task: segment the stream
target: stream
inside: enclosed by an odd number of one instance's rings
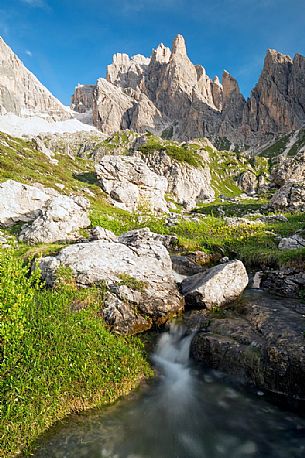
[[[136,393],[108,408],[96,409],[83,414],[70,416],[50,429],[42,439],[34,457],[41,458],[226,458],[305,458],[305,419],[267,401],[263,393],[256,390],[250,390],[236,384],[225,375],[214,371],[209,371],[191,363],[189,359],[189,348],[192,336],[185,334],[182,327],[172,325],[170,331],[162,334],[152,358],[159,374],[153,381],[143,387]]]

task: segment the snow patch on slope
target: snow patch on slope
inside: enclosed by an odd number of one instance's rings
[[[70,119],[61,121],[51,122],[38,116],[34,116],[25,118],[19,117],[14,114],[11,113],[0,116],[0,131],[14,136],[31,135],[37,135],[41,133],[49,133],[53,134],[58,133],[72,133],[82,131],[93,131],[97,130],[93,126],[83,123],[76,119]]]

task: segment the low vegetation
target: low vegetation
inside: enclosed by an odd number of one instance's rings
[[[198,153],[200,146],[195,144],[189,144],[187,143],[180,145],[178,143],[166,140],[161,141],[159,138],[152,135],[150,135],[145,143],[138,148],[142,153],[149,154],[159,151],[166,153],[170,157],[180,162],[186,163],[194,167],[199,167],[204,165],[204,162],[202,158]]]
[[[117,336],[110,333],[99,315],[102,306],[103,294],[103,286],[78,290],[67,272],[62,272],[61,280],[53,291],[44,288],[37,273],[29,276],[28,265],[24,264],[12,249],[0,252],[1,359],[2,363],[1,376],[1,456],[8,458],[15,455],[21,449],[28,448],[39,435],[50,425],[70,412],[82,410],[93,406],[111,403],[137,385],[144,376],[149,376],[151,371],[145,357],[140,339]]]

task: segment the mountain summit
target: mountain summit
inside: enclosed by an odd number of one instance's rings
[[[125,54],[114,55],[112,64],[108,66],[106,79],[100,78],[95,86],[86,85],[79,87],[73,96],[72,106],[76,111],[93,110],[93,124],[109,135],[117,130],[129,128],[142,132],[148,130],[164,136],[186,140],[196,137],[209,137],[212,141],[220,140],[242,146],[256,146],[271,140],[278,135],[290,132],[305,125],[305,58],[297,53],[293,59],[274,50],[268,50],[261,75],[248,100],[240,93],[238,82],[227,72],[223,72],[222,85],[217,76],[212,80],[201,65],[194,65],[189,59],[184,38],[179,34],[173,41],[172,51],[161,43],[152,53],[151,59],[138,55],[130,58]]]

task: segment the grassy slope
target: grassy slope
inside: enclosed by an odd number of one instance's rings
[[[57,290],[45,290],[34,275],[29,277],[27,267],[12,249],[0,253],[0,292],[2,368],[1,391],[1,444],[0,455],[7,458],[28,446],[51,424],[69,413],[98,405],[109,404],[135,387],[144,376],[150,375],[151,371],[145,357],[142,344],[139,339],[116,336],[110,333],[99,316],[103,295],[103,286],[83,290],[79,290],[67,279],[57,286]]]

